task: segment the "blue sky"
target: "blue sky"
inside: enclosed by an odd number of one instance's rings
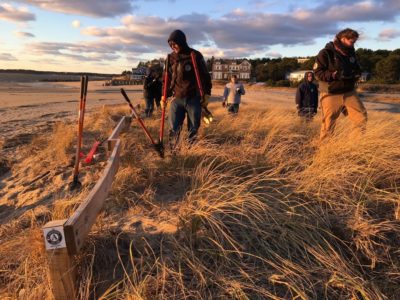
[[[186,33],[189,45],[201,51],[206,58],[211,57],[240,58],[313,56],[343,28],[349,27],[361,32],[361,37],[355,47],[392,50],[400,47],[400,0],[354,0],[298,1],[220,0],[216,1],[204,0],[200,1],[180,0],[0,0],[0,69],[27,69],[61,71],[116,73],[135,67],[138,62],[165,56],[170,50],[167,43],[168,34],[175,29],[181,29]]]

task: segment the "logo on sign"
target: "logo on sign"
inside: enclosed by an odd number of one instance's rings
[[[52,229],[54,230],[49,231],[46,236],[46,240],[49,244],[53,245],[57,245],[61,243],[62,239],[62,235],[58,230]]]

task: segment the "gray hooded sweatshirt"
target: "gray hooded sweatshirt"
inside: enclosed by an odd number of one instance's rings
[[[226,84],[224,91],[223,97],[223,101],[226,101],[228,105],[229,104],[239,104],[241,101],[241,95],[244,95],[245,93],[244,87],[243,87],[242,83],[237,82],[237,83],[230,82]]]

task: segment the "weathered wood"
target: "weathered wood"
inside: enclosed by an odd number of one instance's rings
[[[54,299],[57,300],[71,300],[76,299],[76,270],[74,261],[72,257],[68,253],[67,248],[61,248],[47,251],[47,258],[49,266],[49,270],[53,293]]]
[[[67,221],[64,226],[64,229],[66,237],[68,251],[70,255],[77,254],[82,246],[85,239],[95,221],[97,216],[101,209],[111,187],[115,173],[117,172],[119,165],[119,158],[121,141],[119,139],[116,143],[111,155],[108,160],[108,163],[101,177],[84,201]]]
[[[117,126],[115,127],[112,133],[109,137],[107,143],[107,147],[109,154],[111,153],[115,145],[115,143],[121,133],[128,129],[131,123],[132,118],[129,116],[123,116]]]
[[[76,271],[73,257],[69,255],[66,247],[64,230],[63,227],[67,220],[57,220],[46,223],[43,230],[46,248],[46,253],[48,262],[50,278],[54,297],[55,300],[76,299],[76,290],[75,286],[76,276]]]
[[[43,227],[51,283],[55,300],[76,299],[77,295],[76,280],[76,269],[73,255],[78,253],[83,244],[85,239],[97,217],[101,209],[110,189],[115,175],[119,166],[121,142],[118,138],[120,133],[129,128],[131,121],[131,117],[125,116],[120,121],[108,140],[108,146],[109,156],[107,165],[103,172],[102,176],[91,191],[84,201],[69,219],[65,220],[57,220],[49,222]]]

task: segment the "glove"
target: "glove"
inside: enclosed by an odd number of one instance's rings
[[[205,94],[201,99],[200,102],[201,106],[206,108],[208,106],[209,102],[210,95]]]
[[[223,101],[222,103],[222,107],[224,107],[225,109],[226,105],[226,101]]]
[[[162,96],[161,99],[160,103],[161,109],[166,109],[168,105],[168,103],[167,98],[166,100],[164,96]]]
[[[236,93],[239,95],[241,95],[241,89],[240,88],[236,88]]]

